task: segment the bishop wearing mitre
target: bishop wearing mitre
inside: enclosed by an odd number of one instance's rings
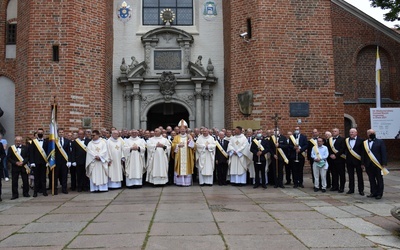
[[[192,183],[192,176],[194,169],[194,150],[195,144],[193,139],[191,135],[187,134],[188,123],[182,119],[178,124],[180,129],[180,133],[173,138],[172,145],[171,155],[174,160],[174,183],[178,186],[190,186]]]

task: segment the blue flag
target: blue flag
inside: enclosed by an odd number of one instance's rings
[[[55,143],[58,137],[57,130],[56,115],[57,109],[56,105],[53,105],[52,108],[51,118],[50,129],[49,141],[48,150],[48,160],[50,168],[51,171],[56,165],[55,156]]]

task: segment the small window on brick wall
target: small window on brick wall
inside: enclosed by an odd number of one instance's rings
[[[7,24],[6,43],[8,45],[14,45],[16,44],[17,30],[17,24],[15,23],[9,23],[11,24]]]

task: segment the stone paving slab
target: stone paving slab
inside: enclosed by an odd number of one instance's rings
[[[61,233],[34,233],[24,234],[26,233],[18,234],[14,234],[4,240],[0,242],[0,247],[27,247],[34,246],[38,247],[39,246],[59,246],[61,247],[65,245],[70,241],[76,236],[76,232],[63,232]]]
[[[116,234],[127,234],[146,233],[148,229],[149,225],[149,222],[145,221],[134,221],[130,222],[100,222],[90,223],[81,233],[81,235],[97,235],[102,234],[106,235],[111,233]]]
[[[298,220],[317,219],[323,219],[327,218],[327,217],[321,214],[316,211],[281,211],[283,212],[277,211],[270,211],[271,216],[279,220],[292,220],[296,219]]]
[[[364,217],[372,216],[373,215],[369,212],[363,209],[353,205],[349,205],[351,206],[341,206],[340,209],[341,209],[353,215],[353,216]]]
[[[329,218],[325,218],[327,219],[317,219],[297,220],[298,219],[290,220],[279,220],[279,223],[283,225],[286,229],[290,230],[301,229],[335,229],[344,228],[344,226],[333,220]]]
[[[314,230],[302,229],[291,230],[293,234],[308,247],[319,247],[336,248],[340,247],[344,248],[361,247],[371,247],[375,245],[372,242],[368,240],[356,233],[348,229],[318,229]]]
[[[367,236],[366,238],[374,242],[387,247],[391,247],[395,249],[399,249],[400,247],[400,240],[399,236]]]
[[[206,210],[182,210],[178,212],[174,211],[165,210],[161,210],[156,213],[154,220],[156,222],[213,222],[214,220],[212,215],[210,211]]]
[[[349,218],[353,217],[353,215],[340,209],[336,207],[330,206],[326,207],[314,207],[315,210],[324,215],[328,217],[335,218]]]
[[[0,241],[6,238],[15,232],[19,230],[24,226],[22,225],[15,226],[15,225],[13,226],[0,226]]]
[[[370,235],[390,235],[393,233],[389,231],[384,229],[364,220],[361,218],[339,218],[335,220],[337,221],[343,225],[360,234],[372,236]]]
[[[194,236],[215,235],[219,234],[218,228],[214,222],[196,223],[195,226],[191,223],[161,223],[155,222],[157,223],[153,223],[150,233],[151,237],[156,235],[161,236],[168,236],[173,235],[180,236],[178,235],[185,236],[191,235]]]
[[[145,212],[154,211],[156,207],[156,204],[125,204],[115,205],[113,202],[112,204],[106,207],[103,212],[106,213],[113,213],[130,212],[128,213],[140,212],[144,211]]]
[[[400,232],[400,221],[396,219],[392,221],[392,217],[384,217],[378,216],[374,216],[372,217],[363,217],[364,220],[372,223],[386,230],[388,230],[392,232]]]
[[[185,203],[181,203],[177,202],[175,203],[171,203],[173,204],[167,203],[168,204],[162,203],[158,204],[157,209],[158,210],[169,210],[173,211],[180,210],[206,210],[208,209],[208,205],[205,202],[201,203],[189,203],[191,204]]]
[[[153,212],[146,212],[143,211],[135,213],[130,212],[110,213],[102,213],[97,216],[94,220],[94,222],[124,222],[129,221],[127,222],[138,221],[150,221],[153,215]]]
[[[7,214],[4,214],[0,215],[0,225],[20,225],[27,224],[43,216],[43,214],[27,214],[23,216],[19,215],[15,215],[13,214],[11,215]]]
[[[184,250],[203,249],[222,250],[226,249],[224,242],[221,237],[222,236],[216,235],[207,235],[205,236],[183,236],[185,237],[179,236],[150,236],[147,245],[146,250],[166,250],[177,249]]]
[[[136,249],[140,249],[144,241],[146,234],[110,234],[106,235],[82,235],[75,238],[67,247],[67,249],[77,249],[75,248],[82,249],[103,248],[107,248],[112,249],[117,248]]]
[[[56,222],[38,223],[34,222],[36,223],[31,223],[26,226],[22,229],[17,232],[22,233],[50,233],[69,232],[78,232],[82,230],[87,224],[87,222]]]
[[[265,235],[278,234],[280,235],[285,234],[289,234],[284,228],[274,221],[265,222],[261,221],[259,222],[254,221],[250,222],[229,222],[217,223],[223,235]]]
[[[260,206],[264,209],[268,211],[313,211],[314,209],[302,203],[298,202],[293,202],[291,203],[280,203],[264,204],[260,204]]]
[[[73,214],[82,213],[84,214],[89,213],[96,213],[101,212],[104,208],[99,206],[95,206],[79,207],[65,206],[61,206],[51,211],[50,214]]]
[[[294,237],[290,235],[244,235],[246,236],[240,235],[226,235],[225,239],[228,246],[228,249],[232,250],[255,249],[294,249],[298,250],[309,249]]]
[[[372,199],[372,202],[377,202],[374,204],[357,204],[355,205],[374,214],[381,216],[391,216],[390,211],[394,206],[395,205],[392,205],[386,204],[370,198],[371,201]]]
[[[13,206],[12,208],[1,212],[0,215],[8,215],[35,214],[44,214],[49,212],[57,208],[59,206],[34,206],[36,205],[28,206],[22,206],[16,205],[18,206]]]
[[[42,222],[40,223],[47,222],[55,222],[53,221],[62,222],[86,222],[91,221],[96,215],[97,217],[97,213],[79,213],[75,214],[48,214],[44,216],[37,220],[37,222]]]
[[[273,220],[270,215],[269,215],[265,212],[213,212],[214,217],[217,222],[257,222],[262,221],[264,222],[273,221]]]

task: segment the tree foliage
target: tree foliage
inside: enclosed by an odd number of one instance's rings
[[[400,15],[399,17],[400,11],[400,0],[370,0],[371,2],[371,6],[376,7],[378,7],[384,10],[389,10],[388,12],[384,14],[384,19],[387,21],[399,21],[400,19]]]

